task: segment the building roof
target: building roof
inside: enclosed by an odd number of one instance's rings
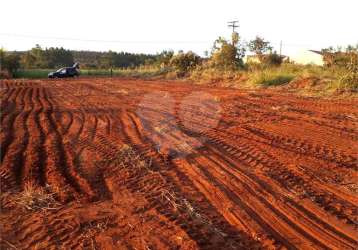
[[[245,55],[249,58],[255,58],[261,56],[268,56],[271,54],[263,54],[261,55]],[[289,56],[283,55],[280,56],[283,58],[285,58]]]
[[[325,54],[321,51],[313,50],[308,50],[310,51],[317,54],[321,55]]]

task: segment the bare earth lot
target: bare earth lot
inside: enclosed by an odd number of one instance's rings
[[[1,82],[1,242],[0,249],[222,249],[357,249],[358,235],[357,196],[358,100],[327,100],[298,97],[289,94],[263,90],[256,92],[195,86],[183,83],[108,79],[104,78],[84,79],[65,80],[5,80]],[[41,193],[45,198],[32,205],[25,205],[24,190]]]

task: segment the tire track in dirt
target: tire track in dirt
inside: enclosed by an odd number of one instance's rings
[[[235,145],[236,140],[244,140],[248,139],[247,144],[248,145],[253,142],[259,142],[260,144],[271,145],[270,141],[267,141],[265,138],[263,141],[262,137],[258,137],[252,136],[256,134],[248,134],[246,133],[242,134],[242,128],[239,133],[241,133],[239,135],[233,134],[229,135],[229,133],[225,133],[224,137],[230,138],[232,141],[231,145]],[[346,159],[350,157],[349,162],[353,163],[350,165],[353,165],[355,161],[353,157],[349,156],[349,157],[345,157]],[[206,129],[210,129],[209,127],[205,128],[205,125],[204,125],[197,123],[196,124],[197,127],[201,127]],[[246,129],[251,133],[251,130],[247,129],[249,127],[246,125],[244,125],[243,128]],[[220,130],[215,130],[215,133],[218,133],[223,134]],[[188,136],[189,135],[194,135],[193,133],[187,131]],[[324,148],[324,153],[327,153],[327,147]],[[185,131],[186,129],[181,125],[182,130]],[[198,137],[202,135],[201,133],[195,135],[198,136]],[[285,150],[285,148],[284,147],[280,147],[280,149]],[[336,153],[332,153],[336,156],[339,155]],[[288,168],[285,166],[283,166],[283,169]],[[274,156],[270,156],[271,159]],[[255,154],[254,159],[256,156]]]
[[[236,193],[238,191],[230,187],[236,187],[240,190],[236,185],[237,181],[233,181],[231,176],[210,176],[206,178],[211,182],[215,182],[215,180],[229,180],[229,184],[226,184],[227,188],[226,192],[224,192],[228,197],[232,197],[232,193]],[[231,165],[226,161],[218,163],[214,166],[210,167],[208,164],[207,159],[209,159],[216,153],[204,151],[197,155],[207,155],[208,158],[202,157],[204,162],[200,165],[202,171],[207,172],[206,169],[213,169],[220,168],[227,172],[223,166]],[[252,188],[250,193],[253,193],[253,190],[265,190],[269,187],[268,183],[262,183],[262,181],[255,176],[251,181],[253,183],[261,183],[259,187]],[[250,217],[255,220],[261,217],[256,214],[252,212],[255,211],[249,208],[251,205],[247,208],[245,205],[243,209],[249,213],[247,215],[243,215],[242,219],[244,217],[246,222],[249,214],[252,215],[248,217]],[[243,155],[246,153],[242,153],[243,157],[240,162],[242,163],[244,162],[250,166],[252,162],[248,159],[247,155]],[[268,219],[266,223],[261,220],[257,222],[257,225],[263,225],[263,222],[266,226],[265,230],[266,232],[269,228],[270,219]],[[214,190],[216,186],[222,187],[226,185],[222,183],[218,184],[214,184],[210,185],[210,190]],[[220,147],[220,153],[215,158],[223,160],[223,155],[222,147]],[[261,198],[257,204],[257,205],[253,207],[257,210],[258,206],[263,203],[263,205],[265,200]],[[284,239],[277,232],[273,232],[273,236],[274,234],[276,239]],[[315,241],[314,237],[306,235],[313,243],[317,244],[320,242]],[[246,185],[246,183],[250,183],[246,177],[244,181],[243,180],[241,185]],[[239,199],[240,195],[248,191],[245,189],[247,191],[242,191],[238,194],[239,196],[235,199]],[[285,245],[292,248],[287,241],[283,241]],[[231,168],[234,169],[236,168],[234,166],[238,163],[232,163]],[[287,234],[287,228],[280,233],[283,234]],[[303,238],[296,235],[296,237],[288,237],[290,238],[294,238],[298,239]],[[299,230],[301,233],[306,231],[304,231],[296,227],[296,230]],[[193,161],[191,161],[189,166],[193,166]],[[285,223],[289,222],[290,220],[286,218]],[[285,214],[294,214],[292,211]],[[296,225],[295,222],[292,222],[291,225]],[[204,178],[200,177],[198,179],[202,180]],[[268,214],[272,214],[272,211],[267,213]],[[350,238],[351,242],[355,242]],[[271,209],[275,206],[270,206]],[[277,196],[275,193],[273,197]],[[273,192],[270,189],[269,192]],[[249,200],[247,198],[243,200]],[[332,231],[336,233],[338,231]],[[251,171],[252,166],[249,170]],[[279,218],[283,217],[281,215]],[[320,243],[322,246],[324,244]],[[240,170],[243,168],[239,168]],[[188,169],[185,170],[189,171]],[[243,219],[239,220],[242,221]],[[219,172],[222,173],[222,171]],[[237,153],[239,152],[234,152]],[[219,204],[221,203],[216,203]],[[272,240],[274,239],[269,239]]]
[[[1,133],[0,131],[1,139],[1,161],[2,163],[5,155],[6,155],[7,149],[11,142],[13,141],[14,135],[13,136],[14,131],[13,127],[16,116],[17,117],[18,113],[16,110],[16,105],[15,98],[14,100],[8,101],[2,101],[2,105],[4,102],[4,107],[1,108]],[[15,89],[11,89],[14,90],[12,93],[14,93]]]
[[[52,103],[47,89],[44,89],[43,98],[46,103],[48,110],[46,113],[49,125],[51,129],[54,141],[53,144],[56,154],[57,161],[60,167],[60,171],[65,178],[69,185],[71,185],[77,192],[80,196],[83,195],[90,200],[95,199],[95,195],[93,191],[88,183],[78,172],[74,163],[74,154],[72,151],[72,144],[64,143],[62,135],[59,130],[59,126],[55,121],[53,117],[53,112],[56,112]]]
[[[164,186],[163,189],[168,189],[180,194],[181,194],[184,187],[180,188],[184,183],[187,190],[188,188],[192,189],[193,187],[192,183],[181,173],[175,168],[173,177],[166,169],[171,166],[171,163],[160,157],[150,144],[145,143],[144,136],[139,132],[144,130],[143,129],[138,118],[135,118],[135,114],[128,114],[128,118],[121,116],[123,127],[125,129],[127,137],[131,144],[134,145],[137,150],[147,157],[150,157],[154,163],[158,164],[161,178],[164,178],[165,182],[169,181],[168,187]],[[197,196],[201,196],[198,200],[202,201],[200,205],[205,207],[199,210],[204,214],[207,213],[203,211],[211,211],[211,214],[207,215],[208,218],[212,218],[216,222],[214,225],[221,229],[225,230],[225,235],[231,235],[227,237],[224,237],[228,248],[241,246],[240,247],[251,245],[261,246],[261,245],[244,233],[233,229],[221,219],[219,214],[216,214],[212,207],[209,210],[207,202],[206,206],[202,204],[204,198],[199,191],[194,189],[190,191],[192,197],[195,192]],[[202,234],[200,227],[195,230],[191,229],[197,227],[190,225],[190,218],[182,219],[180,215],[179,217],[170,213],[170,208],[161,206],[157,210],[170,219],[175,219],[183,229],[190,235],[192,239],[196,241],[201,248],[208,249],[214,249],[219,247],[220,245],[225,244],[224,241],[219,242],[219,245],[212,245],[209,235]],[[161,195],[159,191],[156,193],[148,195],[148,199],[158,205],[157,197]],[[146,195],[153,188],[149,188],[141,192]],[[180,184],[173,180],[179,178]],[[135,179],[134,184],[139,182]],[[240,239],[238,242],[235,238]],[[195,204],[195,206],[199,206],[199,204]]]
[[[215,131],[215,133],[208,135],[208,133],[199,133],[198,135],[202,136],[205,135],[207,139],[208,138],[216,138],[214,139],[208,139],[209,141],[214,140],[214,145],[219,147],[218,148],[221,155],[225,155],[225,151],[229,151],[230,154],[235,154],[239,153],[235,148],[225,144],[224,139],[217,135],[220,135],[219,131]],[[253,163],[255,167],[258,163],[257,164],[257,159],[260,159],[260,152],[256,152],[255,155],[250,156],[246,153],[250,153],[250,149],[246,145],[241,147],[245,150],[240,153],[241,157],[243,155],[240,159],[242,163],[242,161],[247,162],[248,166],[250,166],[252,162]],[[355,244],[358,243],[352,239],[354,238],[347,238],[350,239],[351,243]],[[203,152],[203,153],[199,155],[209,155],[211,154],[207,152]],[[212,180],[219,179],[223,179],[221,178],[217,178],[211,177],[208,179]],[[190,130],[188,134],[192,135],[194,134]],[[218,166],[225,166],[225,164],[218,164]],[[262,185],[261,189],[266,186],[268,186],[267,184],[263,186]],[[182,126],[180,127],[184,130],[186,129]],[[274,163],[270,165],[274,166]],[[311,239],[314,240],[313,236]],[[236,146],[237,144],[237,139],[236,141]],[[291,225],[295,225],[293,224],[291,223]],[[301,230],[301,232],[305,232],[303,231]],[[322,243],[319,244],[323,245]],[[246,150],[249,149],[249,151]],[[211,169],[213,168],[208,168]],[[286,213],[289,214],[291,213]]]
[[[243,138],[238,138],[234,141],[229,140],[231,139],[221,137],[221,133],[218,131],[205,135],[209,138],[214,138],[207,140],[223,154],[229,154],[241,162],[245,162],[255,168],[258,166],[263,173],[277,182],[284,188],[290,191],[294,190],[297,194],[301,194],[304,190],[303,197],[308,197],[319,206],[333,215],[345,220],[349,225],[356,225],[356,219],[354,215],[356,210],[355,202],[350,203],[346,200],[341,198],[334,193],[328,193],[327,190],[317,190],[317,186],[313,187],[309,182],[305,180],[307,177],[297,175],[297,173],[290,170],[276,159],[273,155],[265,155],[262,149],[249,146],[249,141],[245,144],[238,143],[239,140],[243,140]],[[339,204],[336,206],[333,204]],[[341,209],[337,209],[338,206]]]
[[[25,157],[24,153],[27,148],[29,140],[29,133],[27,125],[27,121],[31,111],[31,105],[29,108],[29,100],[31,92],[30,88],[23,88],[20,93],[16,98],[16,102],[19,102],[18,112],[13,124],[8,125],[12,127],[11,131],[15,131],[15,135],[10,135],[9,139],[14,138],[11,142],[4,142],[8,146],[4,150],[5,154],[2,163],[7,168],[3,170],[2,175],[5,179],[10,181],[10,183],[6,183],[4,180],[5,185],[15,184],[13,181],[15,181],[16,185],[11,187],[14,187],[21,185],[21,177],[23,173],[23,166],[25,162]]]
[[[24,162],[22,175],[21,180],[22,185],[25,185],[27,183],[31,183],[36,184],[40,186],[44,186],[44,180],[41,174],[42,171],[40,165],[43,160],[42,153],[41,142],[43,139],[43,135],[36,122],[38,116],[42,109],[36,101],[38,93],[37,89],[31,88],[31,95],[27,101],[31,103],[31,111],[29,117],[27,121],[27,126],[30,131],[28,135],[29,139],[27,148],[24,154],[26,156],[26,160]]]
[[[355,249],[357,242],[357,211],[354,184],[350,190],[343,188],[342,184],[354,181],[357,160],[352,145],[357,137],[354,101],[346,100],[342,101],[301,98],[286,94],[267,91],[258,92],[236,91],[185,84],[153,82],[92,79],[47,81],[5,81],[2,86],[1,142],[2,166],[0,170],[2,189],[16,194],[26,182],[31,181],[58,193],[61,206],[58,210],[28,212],[9,209],[10,203],[1,197],[5,213],[0,218],[1,223],[5,222],[3,238],[20,249],[87,249],[112,247],[116,249],[131,248],[169,249],[173,248],[196,249]],[[211,119],[210,105],[204,103],[204,111],[193,102],[183,107],[190,115],[187,122],[194,126],[184,127],[180,117],[180,102],[194,91],[206,91],[222,104],[222,118],[215,129],[204,119]],[[121,167],[115,160],[125,144],[133,148],[134,153],[153,163],[150,169]],[[138,116],[138,105],[150,92],[167,91],[175,100],[175,110],[155,100],[142,107],[145,117]],[[322,137],[326,134],[330,136],[329,140]],[[97,231],[101,225],[107,226]]]
[[[3,124],[3,122],[7,115],[11,114],[14,111],[15,107],[15,102],[13,96],[15,94],[16,90],[17,89],[11,88],[8,92],[1,95],[1,114],[0,112],[1,118],[1,124]]]
[[[279,136],[270,133],[261,129],[253,127],[245,126],[245,128],[254,134],[267,140],[268,140],[271,146],[280,148],[285,150],[289,150],[294,152],[298,154],[307,155],[324,160],[328,162],[333,162],[340,166],[348,168],[357,169],[357,165],[358,159],[353,156],[345,154],[344,152],[339,152],[330,148],[327,146],[314,145],[304,141],[293,138]]]
[[[239,168],[235,167],[238,163],[232,162],[230,157],[223,162],[218,161],[224,158],[222,152],[217,155],[207,152],[208,155],[214,155],[217,160],[216,160],[218,167],[237,177],[236,181],[232,182],[232,178],[229,187],[230,188],[240,182],[245,187],[245,191],[237,192],[240,194],[249,192],[252,196],[251,197],[259,197],[257,205],[253,205],[253,200],[248,204],[253,206],[256,210],[262,204],[270,211],[265,214],[273,215],[275,213],[277,218],[289,224],[291,228],[303,235],[305,237],[295,237],[298,239],[306,238],[313,243],[324,246],[323,242],[331,242],[330,244],[339,248],[342,247],[352,246],[357,243],[352,235],[350,237],[340,232],[342,229],[342,224],[335,228],[322,221],[316,216],[313,217],[307,216],[307,210],[305,209],[301,211],[302,206],[297,206],[297,203],[287,195],[280,195],[286,193],[280,189],[276,191],[269,187],[269,179],[257,178],[261,175],[254,174],[251,170],[251,166],[247,164],[248,172],[246,169],[245,164],[241,164]],[[321,243],[316,241],[317,235],[321,236]],[[340,237],[345,240],[340,240],[336,239],[336,234]],[[294,218],[300,217],[300,221],[298,223]],[[277,202],[284,203],[277,207]],[[312,236],[305,233],[306,232],[312,232]],[[329,229],[331,232],[327,234],[326,229]],[[336,241],[342,241],[341,246]],[[287,235],[287,230],[283,232]],[[225,180],[228,178],[220,178]],[[231,192],[235,192],[234,188]],[[255,191],[257,190],[262,190],[259,192]],[[290,204],[290,206],[286,206],[286,204]],[[225,168],[226,165],[230,168]],[[271,187],[275,187],[272,184]]]
[[[72,186],[67,182],[67,178],[66,174],[63,169],[66,168],[63,156],[58,151],[59,144],[61,143],[56,135],[53,125],[51,121],[51,114],[52,110],[50,105],[45,99],[45,91],[43,86],[39,90],[39,100],[44,111],[40,113],[39,119],[39,123],[42,128],[45,138],[43,145],[46,155],[47,163],[44,170],[45,182],[48,183],[53,191],[58,190],[59,192],[59,197],[61,201],[65,201],[73,198],[73,195],[76,193]]]
[[[87,141],[89,140],[82,142],[85,144],[89,147],[91,147],[93,152],[105,152],[104,159],[107,159],[116,155],[116,153],[119,149],[115,146],[111,145],[111,142],[106,139],[107,137],[100,135],[99,134],[95,144],[94,142]],[[129,188],[134,192],[136,193],[141,190],[143,191],[143,189],[139,189],[137,188],[135,183],[131,184],[130,184]],[[153,189],[150,186],[148,190],[146,190],[147,192]],[[135,178],[138,182],[137,174]],[[107,168],[107,172],[109,171]],[[81,139],[80,142],[81,144]]]

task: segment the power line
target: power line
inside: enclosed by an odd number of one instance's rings
[[[134,41],[114,40],[106,40],[88,39],[74,38],[66,37],[62,37],[42,36],[36,36],[30,35],[16,34],[4,33],[0,33],[0,36],[15,37],[25,38],[40,39],[62,40],[75,41],[85,42],[106,43],[116,43],[129,44],[133,43],[140,44],[150,44],[167,43],[176,44],[174,43],[181,44],[193,44],[195,43],[206,44],[209,42],[207,41],[154,41],[156,40],[148,41]]]
[[[29,38],[34,39],[48,39],[52,40],[71,41],[87,42],[100,43],[108,43],[131,44],[209,44],[213,41],[162,41],[158,40],[146,41],[135,41],[113,40],[107,40],[89,39],[85,39],[69,37],[46,36],[39,36],[23,34],[5,33],[0,33],[0,36],[7,37]],[[274,43],[270,43],[277,46],[294,47],[306,48],[319,47],[326,47],[319,44],[307,44],[285,43]],[[235,29],[239,27],[237,20],[228,22],[228,27],[232,28],[233,32],[235,32]]]

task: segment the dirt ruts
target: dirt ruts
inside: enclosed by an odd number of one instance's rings
[[[288,93],[269,90],[248,91],[200,86],[180,82],[130,80],[95,78],[80,78],[65,80],[2,80],[0,85],[1,103],[1,216],[0,249],[267,249],[356,249],[358,242],[358,178],[357,174],[358,122],[358,99],[335,100],[301,97]],[[20,200],[30,187],[52,197],[54,204],[32,209],[22,206]],[[137,167],[119,158],[128,149],[133,162],[138,162]]]

